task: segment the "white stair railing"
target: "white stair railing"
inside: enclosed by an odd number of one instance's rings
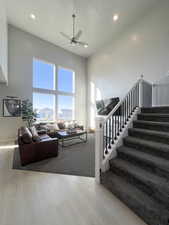
[[[95,173],[96,181],[100,183],[100,172],[106,170],[105,166],[109,161],[113,154],[112,149],[114,150],[117,145],[118,147],[118,141],[121,135],[127,127],[127,125],[136,111],[140,108],[144,106],[149,107],[147,106],[152,106],[152,84],[148,83],[147,81],[143,80],[143,76],[141,76],[141,80],[140,78],[133,87],[127,94],[114,108],[109,114],[108,116],[96,116],[96,122],[95,145]],[[113,155],[116,156],[115,150]]]

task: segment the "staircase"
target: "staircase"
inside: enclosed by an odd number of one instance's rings
[[[128,129],[128,136],[123,139],[123,145],[117,149],[117,158],[110,160],[110,170],[101,174],[101,183],[120,199],[149,225],[169,225],[169,107],[152,107],[150,108],[142,108],[141,113],[137,115],[137,120],[133,122],[133,128]]]

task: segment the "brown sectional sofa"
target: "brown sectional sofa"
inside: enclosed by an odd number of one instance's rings
[[[52,157],[57,157],[58,155],[58,139],[49,137],[48,135],[42,132],[40,134],[36,133],[36,129],[34,127],[33,131],[34,130],[33,134],[27,127],[20,127],[18,131],[18,140],[20,155],[22,167],[28,164],[46,159]]]

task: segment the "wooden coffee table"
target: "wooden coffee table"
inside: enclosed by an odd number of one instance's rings
[[[61,140],[61,145],[62,147],[66,147],[81,143],[86,143],[87,141],[87,131],[81,130],[76,130],[76,132],[72,133],[70,133],[66,131],[57,131],[57,134],[56,135],[59,140]],[[68,142],[72,140],[80,140],[80,141],[69,144],[65,144],[65,142]]]

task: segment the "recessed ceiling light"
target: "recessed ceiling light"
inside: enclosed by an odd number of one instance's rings
[[[85,43],[84,48],[88,48],[88,44],[86,44]]]
[[[30,18],[34,20],[36,19],[36,18],[35,14],[30,14]]]
[[[138,36],[137,35],[133,35],[132,38],[133,41],[137,41],[138,40]]]
[[[114,14],[113,16],[113,20],[116,21],[119,19],[119,15],[118,14]]]

